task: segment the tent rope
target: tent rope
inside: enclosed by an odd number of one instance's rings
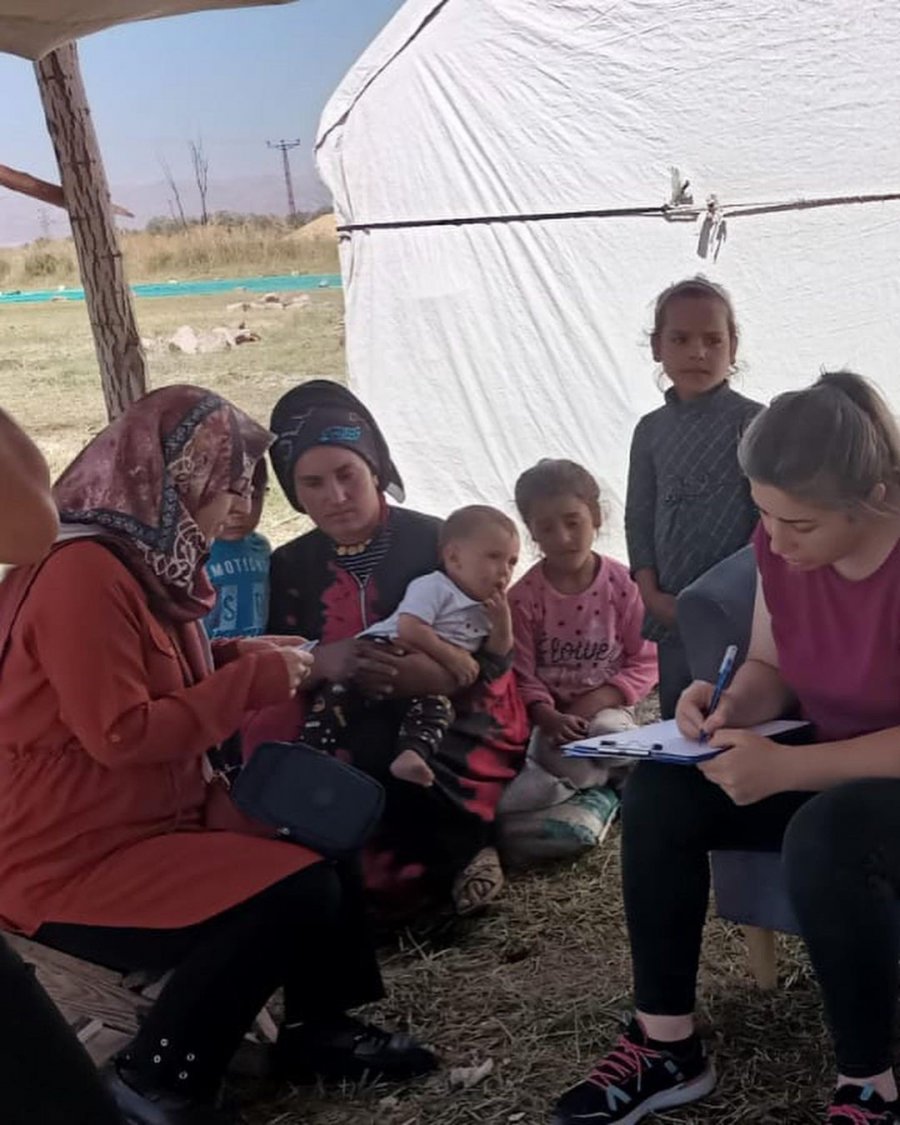
[[[348,234],[385,230],[400,230],[519,223],[547,222],[590,218],[661,217],[669,221],[695,221],[699,216],[725,218],[814,209],[828,207],[888,202],[900,200],[900,192],[890,193],[829,197],[776,202],[721,204],[712,195],[706,206],[667,203],[660,206],[589,209],[400,220],[366,221],[337,224],[338,234]]]

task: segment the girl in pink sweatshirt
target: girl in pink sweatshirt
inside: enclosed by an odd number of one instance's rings
[[[539,763],[555,775],[566,777],[579,788],[606,783],[609,764],[561,757],[559,745],[585,737],[625,730],[635,725],[633,708],[657,683],[656,645],[641,638],[644,611],[639,592],[626,566],[593,550],[601,519],[598,484],[587,470],[571,461],[544,459],[520,476],[514,492],[518,510],[543,556],[509,592],[515,639],[514,665],[521,695],[538,734],[533,752]]]

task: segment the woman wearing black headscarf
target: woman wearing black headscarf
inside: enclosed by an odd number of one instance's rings
[[[345,387],[327,380],[312,380],[287,393],[275,407],[270,425],[277,438],[271,454],[276,475],[291,505],[310,516],[317,527],[273,553],[269,631],[318,639],[310,688],[352,682],[374,701],[452,693],[456,717],[432,763],[436,782],[427,789],[393,778],[388,771],[397,732],[397,709],[374,704],[345,730],[340,751],[386,785],[387,801],[382,829],[364,858],[369,889],[406,902],[424,893],[423,883],[441,891],[453,886],[455,901],[467,912],[494,896],[498,874],[484,860],[500,795],[521,764],[528,725],[509,670],[458,693],[448,674],[420,654],[355,640],[359,632],[394,612],[410,581],[438,567],[438,519],[386,504],[384,493],[402,502],[403,485],[378,425],[363,404]],[[281,736],[299,737],[303,719],[303,699],[281,728]]]

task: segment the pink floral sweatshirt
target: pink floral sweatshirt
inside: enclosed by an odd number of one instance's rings
[[[534,565],[511,589],[509,595],[515,638],[514,666],[522,699],[528,707],[540,701],[556,708],[568,706],[577,697],[605,684],[620,689],[628,706],[642,700],[658,681],[656,645],[640,637],[645,611],[636,585],[624,565],[610,558],[598,556],[599,565],[593,583],[580,594],[561,594],[544,577],[542,561]]]

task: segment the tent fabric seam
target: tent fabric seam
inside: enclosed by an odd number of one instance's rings
[[[437,4],[427,13],[395,51],[371,74],[355,92],[350,102],[339,117],[326,126],[321,125],[313,150],[318,151],[334,130],[342,126],[358,102],[385,71],[389,69],[400,56],[406,51],[422,32],[440,13],[451,0],[437,0]]]

